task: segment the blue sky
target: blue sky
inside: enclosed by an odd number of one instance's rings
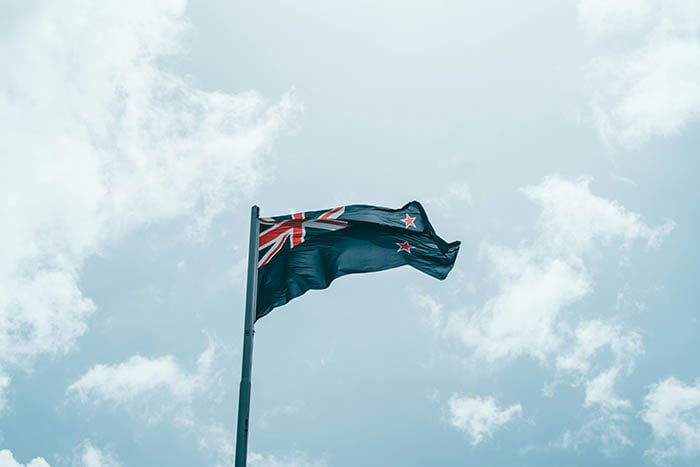
[[[156,1],[54,2],[5,0],[0,21],[0,365],[0,466],[232,466],[240,362],[249,207],[255,202],[266,216],[357,203],[398,207],[415,198],[423,203],[442,238],[463,241],[455,271],[442,283],[409,268],[341,278],[328,290],[311,292],[268,315],[256,325],[249,465],[260,467],[482,465],[505,466],[694,466],[700,462],[700,324],[696,311],[698,208],[697,188],[700,97],[700,10],[693,0],[418,2]]]

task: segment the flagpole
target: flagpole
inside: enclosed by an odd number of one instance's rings
[[[250,233],[248,259],[247,286],[243,345],[241,378],[239,396],[235,461],[235,467],[246,467],[247,459],[247,447],[249,428],[249,421],[251,386],[251,377],[255,314],[256,308],[258,267],[259,207],[254,205],[251,209]]]

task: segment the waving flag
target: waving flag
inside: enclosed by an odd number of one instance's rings
[[[400,209],[392,209],[362,205],[343,206],[332,209],[268,218],[258,218],[258,206],[251,206],[251,215],[248,274],[236,443],[235,467],[245,467],[247,463],[254,323],[273,309],[282,305],[312,289],[325,289],[336,278],[347,274],[378,271],[408,265],[441,280],[445,278],[454,265],[461,242],[447,243],[436,234],[422,206],[415,200]]]
[[[259,219],[258,279],[256,320],[266,315],[274,308],[282,305],[312,289],[325,289],[336,278],[347,274],[378,271],[408,265],[439,279],[444,279],[453,267],[461,242],[448,243],[436,235],[421,204],[414,201],[399,209],[392,209],[362,205],[350,205],[327,210],[308,212],[276,217]]]

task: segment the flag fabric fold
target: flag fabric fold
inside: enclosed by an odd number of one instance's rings
[[[272,309],[283,305],[311,289],[325,289],[336,278],[348,274],[381,271],[405,265],[409,265],[438,279],[444,279],[454,265],[460,246],[460,241],[448,243],[436,234],[423,207],[415,200],[398,209],[393,209],[364,205],[350,205],[324,210],[260,219],[257,301],[256,320],[268,314]]]

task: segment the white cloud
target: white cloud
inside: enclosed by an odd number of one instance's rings
[[[559,370],[581,375],[585,375],[592,371],[592,360],[598,354],[607,349],[612,352],[613,367],[629,372],[633,369],[635,360],[643,351],[642,338],[637,332],[631,331],[625,332],[620,324],[613,324],[598,320],[591,320],[579,323],[574,332],[575,344],[571,350],[556,357],[556,365]]]
[[[599,44],[606,49],[621,42],[610,34],[636,32],[627,42],[636,44],[614,55],[607,52],[592,62],[589,68],[589,76],[593,91],[592,104],[597,127],[605,140],[618,142],[626,146],[636,146],[657,135],[666,136],[678,133],[700,114],[700,39],[696,33],[700,28],[700,5],[694,0],[626,0],[618,2],[607,2],[603,0],[581,0],[579,4],[579,23],[587,35],[600,39]]]
[[[645,407],[641,414],[643,420],[650,425],[654,439],[654,445],[647,453],[653,457],[658,463],[664,463],[667,459],[680,456],[685,457],[700,457],[700,380],[696,381],[694,385],[687,385],[675,378],[670,377],[652,386],[645,399]]]
[[[473,313],[451,313],[447,322],[448,331],[476,352],[477,356],[491,361],[513,359],[522,355],[528,355],[543,360],[560,346],[561,337],[557,331],[560,311],[566,306],[578,301],[589,292],[590,287],[587,277],[578,270],[560,259],[533,259],[528,253],[498,248],[490,248],[486,255],[500,278],[500,292],[485,303],[482,308]]]
[[[216,360],[222,351],[221,345],[210,340],[208,347],[198,356],[195,369],[188,372],[172,355],[151,358],[135,355],[118,364],[100,364],[92,367],[66,389],[66,394],[73,400],[97,406],[122,409],[132,418],[151,425],[168,424],[196,442],[200,451],[211,457],[217,466],[231,465],[234,447],[235,434],[216,421],[221,415],[213,402],[220,398],[222,370]],[[87,442],[81,454],[84,458],[87,453],[94,457],[99,454],[105,459],[119,462],[104,451],[96,450]]]
[[[515,418],[522,416],[522,409],[519,403],[502,409],[493,397],[461,397],[455,394],[448,400],[449,422],[452,426],[462,431],[471,439],[471,443],[475,445],[481,442],[486,438],[492,437],[495,431]]]
[[[524,193],[541,208],[535,238],[529,243],[516,248],[487,244],[482,249],[483,255],[488,262],[500,290],[479,309],[453,312],[444,316],[445,334],[451,334],[473,350],[477,356],[491,361],[512,359],[526,354],[544,361],[554,353],[570,335],[560,315],[563,309],[587,296],[593,288],[586,266],[586,258],[598,248],[616,240],[623,243],[641,239],[651,246],[657,245],[674,227],[670,222],[658,227],[651,227],[641,221],[639,216],[614,202],[591,194],[588,179],[568,180],[555,175],[545,178],[537,185],[523,189]],[[438,316],[433,312],[432,322]]]
[[[48,463],[41,457],[34,458],[27,464],[21,464],[17,461],[15,459],[11,451],[4,449],[0,451],[0,467],[50,467]]]
[[[211,342],[209,347],[198,357],[196,372],[189,372],[182,369],[173,356],[168,355],[156,358],[149,358],[138,355],[131,357],[122,363],[111,365],[100,364],[93,367],[67,388],[67,394],[84,403],[91,402],[98,404],[105,403],[130,409],[133,414],[140,417],[146,416],[149,422],[158,422],[163,414],[186,408],[194,395],[205,390],[211,382],[212,367],[216,352],[216,346]]]
[[[326,467],[328,466],[327,462],[319,460],[311,460],[305,453],[301,452],[294,453],[293,455],[282,457],[278,457],[273,455],[251,452],[248,456],[248,464],[252,467]]]
[[[614,393],[614,385],[618,378],[620,370],[616,367],[612,367],[593,378],[586,383],[586,393],[584,406],[588,407],[598,405],[607,410],[614,410],[620,408],[627,408],[631,407],[631,403],[627,400],[623,400],[616,397]]]
[[[613,456],[623,447],[631,446],[632,442],[627,434],[632,405],[630,401],[619,397],[614,390],[615,386],[622,376],[628,375],[633,371],[636,360],[643,352],[642,338],[636,331],[625,331],[621,325],[597,320],[580,322],[574,330],[575,344],[558,356],[555,360],[560,379],[572,378],[571,384],[575,387],[584,386],[585,396],[583,407],[587,410],[581,414],[585,421],[579,429],[566,432],[559,447],[565,448],[595,442],[600,443],[602,452],[609,456]]]
[[[625,431],[632,404],[615,393],[614,388],[619,380],[633,371],[636,359],[643,353],[642,338],[637,332],[611,320],[591,319],[588,314],[571,316],[565,313],[566,308],[581,301],[592,293],[595,284],[587,266],[592,256],[599,256],[604,246],[630,246],[634,240],[655,248],[669,233],[674,225],[671,221],[654,228],[643,222],[640,216],[614,202],[591,193],[588,179],[569,180],[555,175],[543,179],[540,183],[521,191],[541,209],[532,240],[513,247],[484,243],[481,257],[486,260],[498,290],[479,307],[448,310],[436,298],[414,293],[414,302],[425,311],[425,320],[439,337],[455,340],[463,344],[473,358],[495,364],[508,362],[520,357],[536,358],[543,366],[555,369],[555,381],[545,387],[545,394],[553,395],[555,386],[562,382],[585,389],[583,404],[585,420],[581,428],[568,432],[561,446],[599,441],[605,454],[613,454],[619,447],[632,445]]]
[[[639,215],[626,209],[615,201],[594,195],[590,190],[591,179],[582,177],[575,180],[569,180],[554,174],[544,178],[539,184],[522,189],[526,196],[542,209],[538,223],[538,243],[548,255],[556,254],[575,261],[580,256],[591,253],[593,249],[614,240],[630,241],[635,240],[646,241],[649,246],[657,246],[670,232],[675,225],[671,221],[657,227],[650,227],[642,221]]]
[[[88,441],[84,441],[80,455],[80,461],[83,467],[120,467],[123,465],[114,455],[107,451],[95,447]]]
[[[86,320],[96,305],[80,291],[78,283],[82,261],[130,232],[156,222],[187,214],[194,220],[190,229],[193,235],[202,235],[212,218],[238,196],[250,192],[261,179],[260,159],[298,106],[289,95],[273,106],[253,92],[235,94],[197,89],[191,81],[166,70],[162,59],[182,50],[182,33],[188,26],[184,0],[86,2],[71,0],[63,2],[37,2],[2,39],[0,56],[5,71],[0,77],[0,213],[4,225],[0,233],[0,368],[17,365],[28,367],[37,355],[66,353],[87,329]]]

